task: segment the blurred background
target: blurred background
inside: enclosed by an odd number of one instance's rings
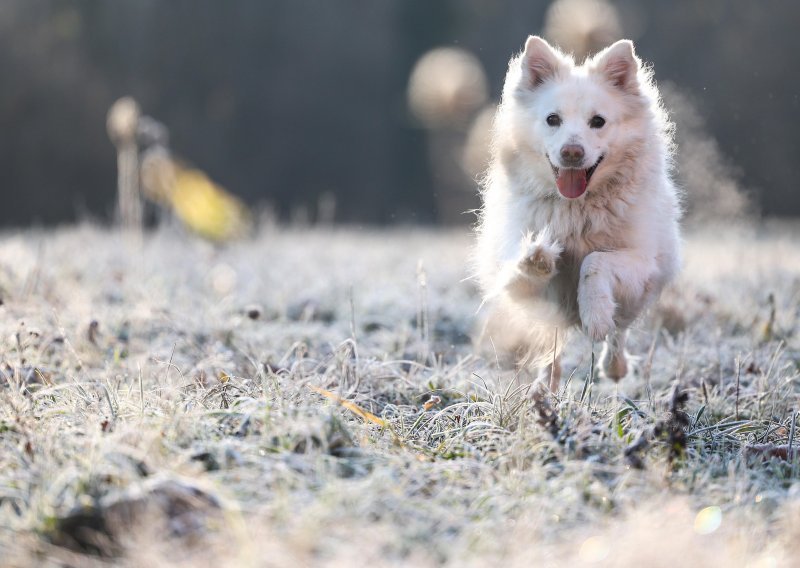
[[[109,221],[116,212],[120,142],[108,140],[107,112],[121,96],[134,97],[141,115],[155,118],[138,131],[136,147],[143,157],[154,144],[205,173],[192,183],[214,182],[236,196],[251,210],[268,209],[282,221],[364,224],[424,223],[467,224],[475,219],[464,211],[478,206],[476,178],[485,165],[487,133],[510,55],[519,50],[528,34],[539,33],[580,57],[622,36],[635,40],[639,56],[655,65],[657,79],[678,126],[678,177],[688,190],[692,219],[748,215],[793,216],[800,214],[800,135],[800,64],[799,3],[743,0],[606,1],[594,0],[336,0],[172,0],[4,0],[0,5],[0,162],[2,202],[0,226],[50,225],[88,218]]]

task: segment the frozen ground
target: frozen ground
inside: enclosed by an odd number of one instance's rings
[[[264,230],[254,239],[220,249],[169,231],[147,236],[141,250],[112,232],[91,226],[0,235],[0,565],[91,565],[122,562],[132,566],[435,565],[790,566],[800,552],[800,489],[795,412],[800,410],[800,227],[770,225],[758,228],[708,229],[688,236],[683,278],[632,334],[631,350],[639,360],[619,390],[591,375],[592,345],[577,337],[567,350],[566,387],[556,399],[536,398],[489,354],[477,354],[470,341],[479,300],[464,268],[470,240],[466,232],[318,230]]]

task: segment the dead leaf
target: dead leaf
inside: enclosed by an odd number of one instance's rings
[[[359,416],[366,421],[376,424],[383,427],[386,425],[384,420],[373,414],[363,409],[356,404],[343,398],[332,392],[313,385],[308,385],[310,389],[338,403],[355,414]]]

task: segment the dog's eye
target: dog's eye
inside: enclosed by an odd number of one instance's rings
[[[595,115],[590,119],[589,124],[591,128],[599,129],[604,126],[606,122],[604,118],[598,115]]]
[[[549,126],[554,127],[560,126],[562,122],[561,117],[557,114],[554,113],[547,116],[546,121]]]

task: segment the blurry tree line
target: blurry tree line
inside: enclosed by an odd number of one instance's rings
[[[319,204],[336,203],[335,220],[353,223],[432,222],[449,216],[440,211],[438,172],[429,159],[430,133],[409,110],[406,97],[408,80],[417,59],[437,46],[461,47],[472,53],[485,69],[489,100],[497,100],[509,56],[521,47],[527,34],[541,32],[550,2],[526,0],[234,0],[4,0],[0,5],[0,163],[4,203],[0,215],[2,225],[63,222],[82,216],[109,218],[116,198],[116,157],[105,131],[105,113],[117,98],[129,94],[170,129],[170,147],[252,205],[270,204],[282,219],[316,218]],[[618,9],[623,34],[635,40],[641,57],[655,64],[658,78],[692,105],[688,118],[718,144],[722,156],[697,183],[714,184],[723,174],[753,193],[755,203],[768,215],[799,215],[800,138],[794,125],[800,122],[800,74],[794,54],[800,50],[800,35],[793,29],[800,16],[800,4],[791,1],[757,3],[747,0],[676,0],[672,2],[621,0],[611,3]],[[477,186],[466,177],[464,190],[472,200]],[[704,168],[700,143],[692,168]]]

